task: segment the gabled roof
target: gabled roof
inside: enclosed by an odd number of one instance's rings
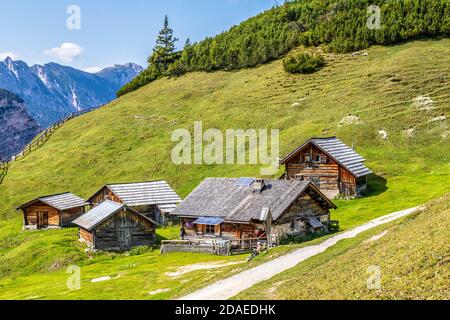
[[[155,205],[178,204],[181,200],[177,193],[172,189],[166,181],[154,181],[150,182],[129,183],[121,184],[108,184],[104,186],[93,195],[88,201],[92,201],[94,197],[98,195],[105,187],[109,188],[123,203],[129,206]]]
[[[107,200],[72,222],[85,230],[91,231],[100,224],[108,219],[121,210],[125,209],[134,214],[138,215],[152,223],[156,224],[154,221],[134,210],[125,205],[121,204],[111,201]]]
[[[243,179],[232,179],[208,178],[195,189],[171,214],[174,215],[188,217],[220,217],[231,222],[248,222],[252,220],[259,220],[263,211],[269,209],[274,220],[277,220],[294,201],[303,193],[309,189],[313,192],[332,208],[337,207],[312,184],[306,181],[266,180],[265,187],[261,193],[254,193],[253,183],[247,184],[242,183]]]
[[[67,192],[67,193],[58,194],[54,195],[40,197],[35,199],[20,206],[16,209],[22,209],[34,204],[38,202],[42,202],[60,211],[65,210],[86,206],[88,203],[83,199],[71,193]]]
[[[365,159],[351,148],[345,144],[339,139],[335,137],[328,138],[311,138],[284,158],[281,162],[281,164],[285,164],[287,162],[299,152],[311,143],[320,149],[337,162],[357,178],[367,176],[373,172],[364,165]]]

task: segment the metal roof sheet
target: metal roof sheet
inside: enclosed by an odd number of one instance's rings
[[[107,200],[72,222],[75,224],[89,231],[90,231],[106,219],[120,210],[125,207],[125,205],[114,202]]]
[[[162,212],[167,213],[171,213],[175,208],[176,210],[177,205],[175,204],[164,204],[162,205],[157,205],[157,206],[160,210]]]
[[[193,222],[193,224],[204,225],[219,225],[224,222],[224,220],[223,218],[215,217],[201,217]]]
[[[323,228],[324,226],[317,218],[313,217],[309,217],[307,221],[309,225],[313,227],[315,229]]]

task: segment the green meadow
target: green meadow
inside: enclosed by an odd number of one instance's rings
[[[244,267],[237,265],[188,273],[178,278],[169,278],[166,273],[187,265],[217,262],[224,263],[244,261],[245,257],[216,257],[200,255],[176,255],[160,256],[158,250],[133,254],[87,254],[77,239],[76,229],[32,232],[22,231],[22,215],[14,210],[19,205],[38,196],[69,191],[86,198],[106,183],[165,179],[184,198],[206,177],[260,176],[260,167],[248,165],[175,165],[171,160],[171,151],[175,144],[170,138],[175,129],[193,130],[194,121],[203,121],[203,128],[232,129],[264,128],[280,130],[281,157],[312,136],[337,136],[367,159],[367,164],[376,174],[370,180],[371,193],[367,197],[351,200],[335,200],[338,207],[331,217],[340,221],[342,229],[347,229],[388,213],[423,204],[442,196],[450,190],[450,85],[450,39],[415,41],[393,46],[376,46],[358,54],[324,54],[328,65],[317,73],[309,75],[292,75],[284,72],[281,60],[259,67],[232,72],[193,73],[177,78],[161,79],[120,98],[101,109],[69,121],[54,133],[44,145],[13,165],[0,188],[0,298],[43,299],[170,298],[193,290]],[[82,290],[68,293],[65,285],[68,275],[64,270],[73,263],[82,266]],[[176,237],[176,230],[159,230],[161,238]],[[97,283],[89,282],[101,276],[110,276],[113,280]],[[140,294],[133,296],[125,288],[137,288]],[[170,289],[152,296],[148,292]],[[282,173],[282,168],[273,178],[278,178]],[[291,248],[278,248],[280,253]]]

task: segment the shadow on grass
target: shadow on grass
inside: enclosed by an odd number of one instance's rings
[[[368,189],[367,194],[364,194],[364,198],[368,198],[379,195],[386,192],[388,189],[387,184],[387,180],[384,178],[380,176],[373,174],[369,176],[368,181]]]

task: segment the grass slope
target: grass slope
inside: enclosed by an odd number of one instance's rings
[[[379,227],[354,239],[343,241],[319,256],[310,259],[290,270],[263,283],[257,285],[238,295],[236,299],[290,299],[294,300],[343,299],[448,299],[450,295],[449,281],[450,275],[450,247],[448,242],[450,213],[450,194],[429,204],[427,210],[415,214],[391,225]],[[369,290],[366,285],[369,275],[367,271],[370,266],[379,266],[381,271],[381,290]]]
[[[283,156],[311,136],[337,135],[367,158],[369,166],[379,175],[387,179],[387,186],[380,178],[372,179],[371,184],[374,191],[370,197],[349,201],[337,201],[339,208],[332,217],[340,220],[344,229],[390,212],[424,203],[446,193],[450,180],[450,148],[444,148],[449,142],[449,120],[432,121],[436,116],[449,111],[450,39],[436,41],[418,41],[390,47],[374,47],[367,51],[369,55],[326,55],[328,66],[314,75],[288,75],[283,70],[281,61],[237,72],[194,73],[175,79],[163,79],[119,99],[104,108],[71,121],[55,132],[48,142],[38,150],[13,165],[0,190],[0,278],[8,279],[38,272],[43,275],[68,264],[82,262],[87,259],[73,229],[50,232],[21,232],[21,215],[15,212],[15,206],[35,197],[69,190],[86,198],[105,183],[165,179],[184,197],[206,177],[215,176],[230,177],[259,175],[259,166],[208,166],[204,165],[176,166],[169,160],[172,146],[171,135],[175,128],[193,128],[193,121],[202,120],[204,128],[234,129],[241,128],[281,128],[281,147]],[[419,96],[429,96],[434,102],[432,110],[420,110],[413,101]],[[351,113],[360,117],[361,122],[356,125],[340,125],[341,120]],[[379,139],[378,132],[381,127],[390,134],[387,140]],[[403,129],[415,128],[414,137],[408,137]],[[291,106],[296,101],[300,106]]]

